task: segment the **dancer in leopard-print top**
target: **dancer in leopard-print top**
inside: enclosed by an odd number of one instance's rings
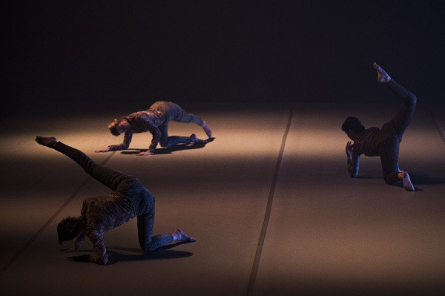
[[[137,154],[139,156],[147,156],[153,154],[159,142],[162,147],[170,147],[178,144],[203,143],[207,141],[199,139],[194,133],[190,137],[178,136],[168,136],[168,122],[172,121],[184,123],[194,123],[202,127],[209,138],[213,135],[208,125],[200,118],[196,115],[187,113],[179,106],[173,102],[159,101],[153,104],[148,110],[136,112],[124,117],[113,120],[108,127],[111,133],[116,136],[124,132],[124,139],[122,144],[116,145],[111,145],[103,149],[96,150],[96,152],[104,152],[128,149],[132,138],[133,133],[140,133],[149,131],[152,135],[152,140],[147,151],[144,151]]]
[[[152,236],[155,213],[155,201],[151,192],[143,186],[139,179],[134,177],[97,164],[82,152],[63,143],[58,141],[53,137],[42,137],[36,136],[37,143],[63,153],[77,163],[90,175],[95,179],[112,190],[108,195],[84,199],[80,217],[69,217],[62,220],[57,227],[59,242],[62,246],[64,241],[69,241],[77,237],[73,249],[64,249],[68,251],[79,251],[86,235],[94,246],[95,255],[89,256],[88,261],[99,264],[107,264],[107,258],[104,237],[105,233],[137,217],[137,223],[139,243],[143,252],[149,252],[174,241],[196,241],[187,235],[179,229],[175,233]]]

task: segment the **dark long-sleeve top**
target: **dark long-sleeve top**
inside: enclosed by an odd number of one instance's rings
[[[131,127],[130,130],[126,131],[124,137],[123,143],[118,145],[112,145],[108,146],[110,151],[119,150],[123,150],[128,148],[131,142],[133,133],[140,133],[149,131],[153,135],[152,140],[149,146],[149,151],[153,153],[155,151],[156,147],[160,140],[161,136],[161,132],[158,127],[165,123],[169,119],[161,113],[150,109],[148,110],[135,112],[122,118],[127,120]]]
[[[382,147],[389,141],[400,141],[403,133],[411,120],[414,113],[414,108],[416,104],[417,100],[416,96],[393,80],[390,80],[386,85],[396,96],[402,100],[404,105],[391,121],[382,126],[382,128],[374,127],[369,128],[357,134],[354,140],[352,152],[352,158],[348,160],[348,170],[351,177],[356,177],[359,171],[360,155],[363,154],[366,156],[379,156],[383,153],[390,154],[395,152],[393,151],[386,151],[386,146],[382,151]],[[398,149],[398,143],[397,146],[393,146],[392,149]]]
[[[359,169],[360,159],[360,155],[363,154],[366,156],[379,156],[378,146],[380,142],[379,140],[380,128],[374,127],[366,129],[362,132],[357,134],[354,143],[352,153],[352,159],[348,159],[348,169],[350,176],[354,178],[358,175]]]

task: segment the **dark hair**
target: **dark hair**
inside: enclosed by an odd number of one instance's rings
[[[345,121],[342,126],[342,130],[346,132],[346,131],[361,132],[365,130],[365,128],[362,124],[361,122],[358,118],[350,116]]]
[[[80,234],[79,219],[77,218],[72,217],[68,217],[64,219],[57,225],[57,229],[59,244],[62,244],[64,240],[65,241],[69,241],[73,239],[79,235]]]
[[[120,134],[120,132],[118,128],[120,123],[123,120],[120,118],[118,119],[114,119],[108,126],[109,129],[112,135],[117,136],[121,135]]]

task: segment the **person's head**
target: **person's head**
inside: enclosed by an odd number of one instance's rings
[[[345,120],[345,121],[342,126],[342,130],[346,133],[351,140],[354,140],[356,134],[361,132],[365,130],[365,127],[364,127],[359,119],[355,117],[351,116]]]
[[[127,120],[123,118],[118,118],[120,119],[114,119],[108,126],[109,131],[110,129],[111,134],[115,136],[119,136],[122,133],[128,130],[130,126]]]
[[[80,234],[81,230],[81,225],[79,218],[69,217],[67,217],[60,222],[57,227],[58,239],[60,245],[62,245],[64,241],[69,241],[75,238]]]

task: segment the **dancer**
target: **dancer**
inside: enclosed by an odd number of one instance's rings
[[[62,249],[66,251],[79,251],[86,236],[90,239],[94,247],[95,255],[89,256],[89,261],[95,263],[104,265],[108,262],[103,234],[137,217],[138,236],[140,246],[144,253],[149,252],[174,241],[195,242],[194,238],[187,235],[179,228],[174,234],[165,234],[152,237],[155,212],[155,201],[152,193],[143,186],[139,179],[97,164],[82,152],[76,149],[57,141],[55,137],[44,137],[36,136],[36,143],[56,150],[66,155],[77,163],[90,175],[95,179],[112,190],[109,195],[84,199],[80,217],[69,217],[62,220],[57,227],[59,242],[63,247],[63,241],[69,241],[77,237],[73,249]]]
[[[357,176],[359,170],[360,156],[362,153],[366,156],[380,156],[384,179],[387,184],[391,185],[402,180],[403,187],[408,191],[414,191],[415,189],[410,179],[408,172],[399,169],[398,163],[399,147],[404,132],[413,118],[416,106],[417,100],[416,96],[393,80],[379,65],[373,62],[373,66],[377,73],[377,78],[378,82],[386,84],[393,93],[403,101],[403,104],[393,119],[383,125],[380,129],[376,127],[365,129],[360,120],[355,117],[348,117],[342,125],[342,129],[353,142],[347,142],[346,149],[348,168],[349,173],[353,178]]]
[[[148,110],[136,112],[124,117],[113,120],[108,127],[111,133],[116,136],[125,133],[123,143],[119,145],[111,145],[103,149],[96,150],[95,152],[104,152],[128,149],[132,138],[133,133],[140,133],[148,131],[154,135],[147,151],[144,151],[137,154],[139,156],[146,156],[154,154],[156,147],[159,142],[162,147],[169,147],[177,144],[206,143],[206,140],[201,140],[194,133],[190,137],[178,136],[168,136],[168,122],[172,121],[184,123],[194,123],[202,127],[209,138],[211,138],[212,133],[208,125],[202,119],[195,115],[186,113],[180,106],[172,102],[162,101],[157,101]]]

